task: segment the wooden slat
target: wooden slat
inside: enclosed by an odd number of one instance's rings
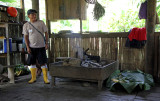
[[[123,43],[122,39],[124,38],[119,38],[119,58],[118,58],[120,65],[120,70],[122,70],[123,58]]]
[[[55,38],[55,45],[54,43],[55,47],[54,49],[55,49],[54,53],[55,51],[55,58],[58,57],[60,57],[59,52],[60,50],[59,45],[60,43],[59,42],[60,38]]]
[[[50,52],[49,56],[50,54],[49,58],[50,56],[50,61],[48,62],[54,62],[55,56],[55,44],[54,46],[55,42],[54,44],[54,39],[52,39],[50,40],[51,44],[49,52],[50,50]]]
[[[100,44],[99,40],[100,42],[99,38],[95,38],[95,55],[98,56],[99,56],[99,42]]]
[[[101,38],[101,45],[102,43],[101,47],[101,51],[102,49],[101,54],[102,59],[103,58],[107,58],[107,54],[105,53],[107,53],[108,45],[106,42],[107,38]]]
[[[83,41],[84,45],[83,43],[83,46],[85,50],[89,48],[90,49],[91,49],[90,42],[91,39],[89,38],[84,38]],[[91,54],[91,50],[90,50],[86,53]]]
[[[89,48],[88,46],[90,54],[93,55],[94,55],[95,49],[95,38],[89,38],[91,39],[88,38],[89,41],[90,39]],[[87,50],[87,47],[86,48]]]
[[[77,52],[75,45],[76,47],[75,43],[75,40],[77,39],[73,38],[69,38],[69,57],[75,57],[75,56],[76,50]]]
[[[62,49],[61,52],[64,53],[60,56],[62,57],[68,57],[68,39],[66,38],[62,38],[62,42],[61,49]]]
[[[159,39],[158,44],[158,48],[157,46],[158,50],[158,55],[157,53],[158,57],[158,59],[157,62],[158,60],[157,66],[158,64],[157,68],[158,66],[158,75],[157,76],[160,80],[160,61],[159,63],[160,59],[160,37],[158,37],[158,41]]]
[[[111,41],[112,39],[111,44],[111,58],[112,60],[116,60],[116,58],[118,53],[117,52],[117,47],[118,49],[117,43],[117,41],[118,43],[117,38],[112,38]]]
[[[155,46],[154,59],[154,76],[155,78],[158,74],[157,75],[158,71],[158,53],[159,39],[158,38],[160,37],[156,36],[155,37]]]

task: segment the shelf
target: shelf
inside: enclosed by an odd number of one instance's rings
[[[29,54],[26,52],[10,52],[10,54]],[[7,53],[0,53],[0,58],[6,58],[7,57]]]
[[[12,25],[10,24],[15,25],[24,25],[22,24],[16,23],[12,23],[4,22],[0,22],[0,24],[8,24]]]
[[[10,54],[21,53],[27,54],[27,52],[23,52],[15,51],[14,52],[10,52]],[[1,54],[6,55],[8,53],[0,53],[1,56]]]
[[[14,40],[18,41],[22,41],[23,39],[23,37],[14,37],[13,39],[12,37],[12,42]]]
[[[0,22],[0,27],[5,28],[6,26],[6,24],[11,25],[16,25],[23,26],[23,24],[15,23],[2,22]]]
[[[6,58],[7,56],[7,54],[0,53],[0,58]]]

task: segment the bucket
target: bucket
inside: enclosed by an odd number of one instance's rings
[[[18,44],[18,47],[19,51],[22,51],[22,44]]]

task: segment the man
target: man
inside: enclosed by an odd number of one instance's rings
[[[47,28],[43,21],[39,20],[37,20],[36,15],[37,11],[33,9],[31,9],[27,11],[28,18],[30,19],[30,22],[25,23],[23,27],[23,32],[25,40],[25,42],[28,54],[29,54],[28,57],[28,64],[32,66],[30,66],[31,74],[32,78],[31,79],[28,83],[31,83],[29,84],[36,82],[36,59],[38,62],[41,66],[43,74],[44,82],[45,84],[49,84],[50,83],[48,79],[47,72],[47,66],[46,64],[47,62],[46,49],[48,49],[48,37]],[[45,40],[44,37],[44,32],[45,34]]]
[[[24,65],[25,63],[26,65],[25,58],[25,51],[28,51],[26,50],[26,46],[25,41],[23,36],[22,50],[22,54],[21,55],[23,60],[22,60]],[[41,76],[41,74],[42,70],[40,64],[39,66],[38,61],[36,61],[37,73],[36,71],[37,75],[37,76]],[[24,21],[23,24],[24,25],[27,21]],[[27,67],[30,69],[30,66]]]

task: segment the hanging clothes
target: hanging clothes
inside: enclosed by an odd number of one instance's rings
[[[139,18],[142,19],[147,19],[147,1],[145,1],[145,2],[141,4],[139,12]]]
[[[126,42],[125,46],[127,47],[134,48],[143,48],[145,45],[147,39],[146,32],[146,28],[145,27],[143,28],[134,28],[131,30],[130,31],[127,39]]]
[[[139,16],[138,14],[140,20],[141,19],[147,19],[147,1],[146,1],[142,3],[141,4],[139,12]],[[159,24],[160,24],[159,19],[157,12],[156,13],[156,22],[154,23]]]
[[[146,33],[146,28],[145,27],[141,28],[135,28],[137,27],[133,28],[128,36],[130,41],[132,41],[134,39],[140,41],[147,40]]]

